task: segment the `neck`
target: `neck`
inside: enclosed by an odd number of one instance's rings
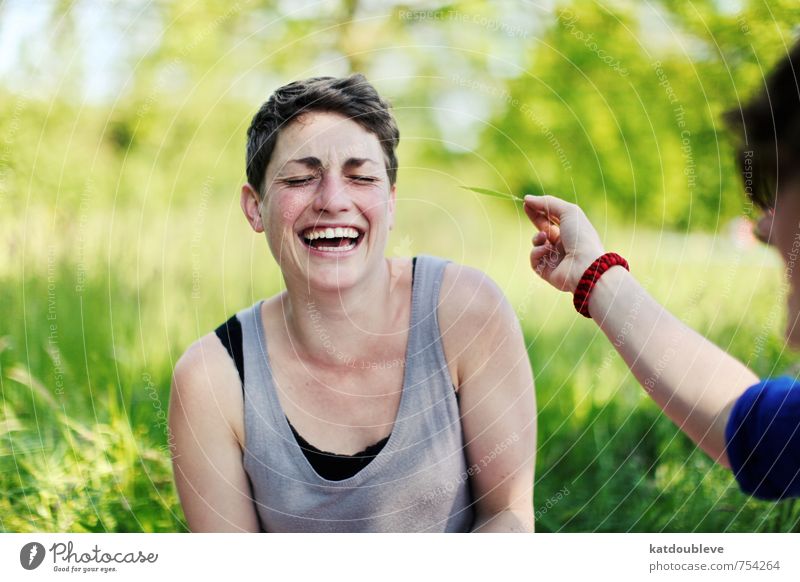
[[[398,284],[401,278],[401,269],[390,259],[384,259],[379,269],[375,269],[370,277],[351,289],[324,291],[309,289],[306,282],[296,283],[287,282],[287,290],[281,301],[284,318],[284,326],[295,351],[305,359],[318,365],[334,367],[345,366],[353,367],[368,352],[377,347],[381,336],[397,331],[396,326]]]

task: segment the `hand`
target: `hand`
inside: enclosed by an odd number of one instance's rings
[[[578,206],[552,196],[533,196],[527,195],[524,204],[525,212],[538,230],[533,239],[534,248],[531,252],[530,259],[533,270],[554,287],[563,291],[574,292],[580,279],[591,263],[605,252],[598,234],[586,216]]]

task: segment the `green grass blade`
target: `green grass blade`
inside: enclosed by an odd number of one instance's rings
[[[509,193],[505,193],[485,188],[465,186],[461,186],[461,188],[477,193],[494,197],[517,201],[523,201],[523,198]]]

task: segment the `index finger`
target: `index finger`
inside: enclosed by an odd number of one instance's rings
[[[524,199],[524,208],[526,213],[532,222],[541,230],[541,225],[550,224],[558,225],[561,221],[561,216],[566,213],[568,207],[568,203],[552,196],[538,196],[526,195]]]
[[[559,217],[564,215],[569,212],[571,205],[569,202],[551,195],[535,196],[527,194],[524,198],[525,207],[547,215]]]
[[[537,229],[537,230],[542,231],[552,226],[557,226],[558,224],[554,217],[549,216],[543,213],[530,210],[526,207],[526,213],[531,221]]]

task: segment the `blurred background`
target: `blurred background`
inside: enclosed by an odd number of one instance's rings
[[[757,502],[739,493],[728,472],[713,466],[651,403],[594,324],[574,314],[570,299],[541,283],[527,265],[532,228],[516,202],[471,193],[459,186],[477,186],[515,194],[553,193],[581,204],[610,248],[627,257],[640,282],[688,323],[764,375],[786,372],[795,360],[782,343],[784,285],[778,255],[756,244],[748,228],[753,209],[744,197],[721,113],[749,99],[797,36],[800,11],[793,0],[397,2],[387,0],[186,2],[4,0],[0,5],[0,390],[0,531],[185,531],[185,525],[171,477],[166,420],[172,366],[186,347],[240,309],[281,290],[282,280],[264,239],[251,232],[239,209],[246,127],[262,102],[280,85],[305,77],[363,72],[392,104],[401,130],[398,219],[386,255],[435,254],[485,270],[498,282],[515,306],[523,325],[536,381],[539,410],[539,453],[534,504],[538,531],[800,531],[800,505]]]

